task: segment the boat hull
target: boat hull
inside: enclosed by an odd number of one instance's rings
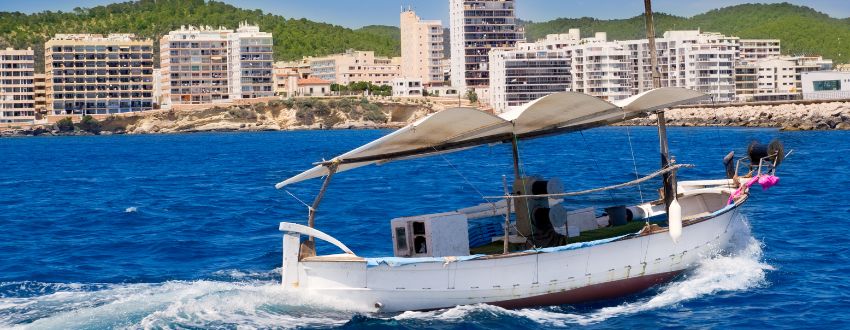
[[[309,258],[296,263],[298,281],[290,285],[291,289],[332,298],[361,308],[387,312],[440,309],[460,305],[484,303],[508,308],[579,303],[620,297],[636,293],[669,280],[704,259],[716,254],[728,245],[734,233],[732,221],[740,221],[738,203],[685,225],[681,241],[673,243],[666,230],[645,235],[631,237],[593,246],[561,251],[530,252],[491,256],[463,261],[414,263],[399,265],[380,264],[371,266],[365,261],[343,259],[334,261]]]

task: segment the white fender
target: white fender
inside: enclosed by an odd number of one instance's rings
[[[668,223],[669,233],[674,243],[677,243],[680,238],[682,234],[682,210],[680,205],[677,200],[678,199],[673,199],[669,207],[668,219]]]

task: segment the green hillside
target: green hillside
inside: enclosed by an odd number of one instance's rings
[[[400,40],[400,28],[395,26],[377,25],[369,25],[356,29],[355,31],[374,35],[384,37],[391,38],[395,40]]]
[[[743,38],[781,38],[783,54],[809,54],[820,55],[832,59],[837,63],[850,63],[850,19],[833,18],[808,7],[782,3],[780,4],[745,4],[718,9],[688,18],[662,14],[656,14],[656,29],[659,35],[668,30],[679,29],[699,29],[703,31],[718,32]],[[580,28],[584,37],[599,31],[607,32],[610,40],[644,38],[644,19],[642,15],[628,19],[602,20],[590,18],[562,18],[546,22],[526,24],[527,39],[534,40],[541,38],[548,34],[565,32],[571,28]]]
[[[400,52],[398,40],[385,35],[353,30],[339,26],[302,19],[288,19],[281,16],[264,13],[260,10],[245,10],[217,1],[191,0],[141,0],[83,9],[78,7],[71,12],[54,12],[48,11],[29,15],[15,12],[0,12],[0,47],[10,47],[20,48],[33,47],[39,56],[43,51],[43,43],[56,33],[132,33],[154,39],[156,44],[161,36],[183,25],[204,25],[234,28],[242,21],[259,25],[262,31],[273,32],[275,59],[280,60],[298,59],[307,55],[323,55],[342,52],[350,48],[365,50],[374,50],[377,54],[387,56],[398,56]]]

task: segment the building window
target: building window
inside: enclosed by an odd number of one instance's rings
[[[813,86],[815,91],[830,91],[841,90],[841,80],[828,80],[826,81],[813,81]]]

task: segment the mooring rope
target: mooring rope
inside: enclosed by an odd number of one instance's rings
[[[494,196],[485,196],[484,199],[505,199],[528,198],[546,198],[572,196],[582,195],[627,187],[642,183],[658,176],[675,171],[681,168],[691,168],[695,166],[691,164],[675,164],[662,169],[636,180],[631,181],[615,185],[579,191],[555,194],[527,195]]]

